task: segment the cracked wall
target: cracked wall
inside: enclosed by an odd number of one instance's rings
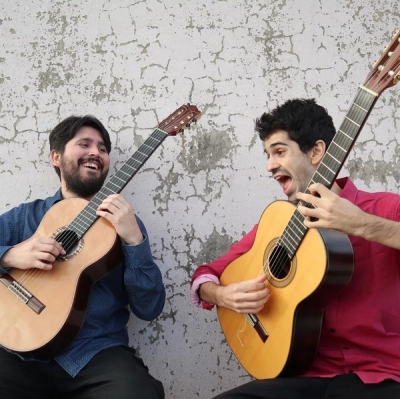
[[[204,112],[196,125],[182,135],[168,138],[122,192],[147,225],[154,255],[162,271],[167,289],[167,301],[163,314],[150,324],[132,317],[129,326],[131,341],[155,376],[163,381],[168,399],[205,398],[249,380],[224,341],[215,313],[194,308],[189,301],[189,280],[197,265],[213,260],[256,224],[266,204],[284,197],[266,173],[262,147],[253,130],[254,119],[290,97],[312,97],[329,110],[338,126],[349,107],[359,84],[363,83],[371,66],[400,24],[398,2],[393,0],[308,0],[200,0],[192,3],[175,0],[98,0],[94,1],[0,0],[0,90],[0,212],[23,202],[52,194],[58,188],[58,179],[49,163],[48,132],[62,119],[72,114],[92,114],[100,118],[109,129],[113,142],[112,160],[114,173],[150,134],[158,123],[182,104],[192,102]],[[350,174],[361,189],[399,191],[399,86],[382,93],[341,174]]]

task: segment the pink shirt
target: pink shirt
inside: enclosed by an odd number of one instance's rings
[[[355,270],[351,281],[341,294],[332,300],[326,307],[319,348],[316,358],[305,376],[331,377],[340,374],[354,372],[366,383],[376,383],[389,378],[400,382],[400,251],[350,235],[350,240],[353,246],[355,261]],[[369,193],[358,190],[348,177],[337,181],[342,190],[341,196],[355,204],[366,212],[391,220],[400,221],[400,196],[392,193]],[[219,282],[218,278],[229,263],[250,249],[254,241],[257,229],[257,225],[247,235],[230,249],[228,253],[209,264],[200,266],[196,271],[192,279],[192,300],[197,306],[210,309],[214,306],[201,301],[197,294],[198,286],[206,281]]]

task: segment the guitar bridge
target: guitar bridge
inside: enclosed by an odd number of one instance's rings
[[[7,274],[2,274],[4,275],[0,275],[0,280],[18,299],[22,301],[34,311],[39,315],[46,306],[33,295],[21,284],[11,276]]]
[[[246,314],[245,316],[250,325],[253,327],[258,334],[263,343],[265,343],[269,336],[268,332],[265,329],[258,318],[255,314]]]

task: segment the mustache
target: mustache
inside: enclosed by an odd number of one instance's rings
[[[272,179],[277,173],[278,175],[278,173],[286,175],[291,177],[291,175],[286,169],[280,167],[278,168],[274,169],[271,171],[271,175]]]

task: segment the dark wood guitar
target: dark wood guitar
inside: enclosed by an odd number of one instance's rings
[[[217,312],[222,329],[233,352],[243,367],[255,378],[262,379],[301,374],[310,366],[317,353],[324,311],[324,307],[331,298],[339,293],[351,279],[353,268],[353,256],[351,244],[347,236],[327,230],[308,229],[303,225],[304,217],[295,206],[285,201],[276,201],[266,208],[261,218],[254,243],[251,249],[228,265],[221,277],[220,282],[225,285],[253,278],[265,273],[272,294],[270,299],[262,310],[256,314],[240,314],[225,308],[218,307]],[[330,189],[380,94],[388,87],[395,85],[400,79],[400,33],[398,32],[368,75],[366,82],[360,87],[352,105],[309,184],[321,183]]]
[[[77,335],[84,321],[90,290],[94,283],[104,276],[117,265],[120,254],[120,242],[114,228],[104,219],[96,215],[97,208],[110,194],[119,193],[160,145],[166,137],[179,133],[192,122],[201,116],[201,112],[193,105],[183,105],[159,124],[152,134],[108,181],[91,201],[75,198],[61,201],[53,206],[46,214],[34,235],[40,237],[54,237],[66,251],[66,255],[58,260],[50,271],[34,269],[24,270],[12,269],[9,274],[0,275],[0,344],[9,350],[42,358],[53,357],[67,347]]]

